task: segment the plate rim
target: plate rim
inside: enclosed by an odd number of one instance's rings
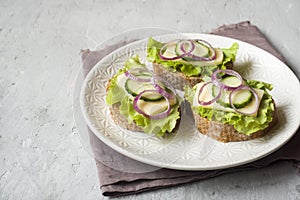
[[[219,165],[215,167],[190,167],[187,165],[170,164],[170,163],[167,164],[154,160],[145,159],[140,155],[129,152],[121,147],[116,145],[115,143],[110,140],[103,134],[99,132],[89,119],[89,117],[83,105],[84,97],[84,89],[87,82],[92,75],[94,71],[100,63],[108,57],[115,53],[124,49],[128,46],[132,45],[132,43],[139,42],[148,38],[137,40],[138,41],[131,42],[121,47],[116,49],[98,61],[92,68],[85,77],[80,90],[80,96],[79,98],[80,108],[84,118],[88,126],[95,134],[99,139],[111,148],[116,151],[123,155],[143,163],[159,167],[180,170],[189,170],[193,171],[206,170],[211,170],[224,169],[243,165],[258,160],[267,156],[271,154],[279,149],[287,143],[295,134],[299,128],[300,124],[300,119],[298,124],[289,136],[282,142],[274,148],[266,153],[262,154],[251,159],[246,160],[242,162],[238,162],[224,166],[225,165]],[[260,48],[254,45],[234,38],[204,33],[179,33],[181,34],[189,36],[191,35],[200,37],[203,36],[211,37],[224,38],[232,40],[232,42],[237,41],[235,42],[241,43],[252,46],[266,53],[274,59],[281,63],[296,80],[298,80],[298,88],[300,88],[300,84],[299,80],[293,71],[282,61],[272,54],[263,49]]]

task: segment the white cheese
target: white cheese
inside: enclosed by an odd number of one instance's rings
[[[131,98],[133,98],[131,94],[129,94],[127,90],[125,88],[125,84],[128,78],[124,73],[119,75],[118,74],[117,80],[117,84],[120,88],[124,90],[126,95],[127,95]]]
[[[124,73],[119,75],[118,74],[117,80],[118,81],[116,81],[118,86],[123,89],[125,90],[125,83],[128,78]]]
[[[167,58],[172,58],[177,56],[175,49],[176,48],[176,44],[175,42],[173,43],[168,45],[166,50],[165,51],[162,55]],[[180,58],[178,59],[172,60],[174,61],[178,61],[183,59]]]
[[[148,101],[144,101],[142,100],[138,101],[138,107],[144,112],[149,115],[155,115],[160,113],[164,111],[168,108],[168,104],[166,100],[162,100],[154,102]]]

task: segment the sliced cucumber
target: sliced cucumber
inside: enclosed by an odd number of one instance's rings
[[[204,67],[205,66],[207,67],[212,66],[216,66],[222,63],[223,61],[223,57],[224,57],[223,53],[221,49],[214,49],[216,54],[216,58],[214,60],[208,61],[190,61],[188,62],[196,66],[200,66]]]
[[[131,79],[127,79],[125,83],[125,90],[130,94],[135,97],[136,96],[141,92],[145,90],[155,90],[155,89],[152,83],[147,82],[145,83],[136,81]],[[146,92],[141,98],[142,100],[149,101],[158,101],[162,99],[164,97],[157,92]],[[137,76],[139,78],[149,78],[149,75],[147,74],[142,74]],[[165,87],[161,85],[162,88],[165,89]]]
[[[233,92],[231,99],[233,104],[237,109],[242,108],[243,108],[249,104],[252,100],[252,96],[253,96],[252,92],[248,90],[238,90],[240,91]],[[229,90],[223,90],[222,89],[220,98],[217,100],[217,104],[218,103],[224,107],[226,107],[230,108],[231,106],[229,99],[230,93],[233,91]],[[218,94],[220,89],[217,86],[213,86],[212,89],[212,94],[214,97]]]
[[[221,96],[220,97],[216,102],[220,104],[221,106],[226,107],[231,107],[229,100],[229,96],[231,91],[226,90],[222,90],[221,92]],[[218,87],[214,85],[212,88],[212,94],[214,98],[219,92],[220,88],[218,88]]]
[[[190,41],[195,45],[194,50],[190,53],[193,55],[201,57],[208,57],[210,52],[209,48],[206,46],[200,43],[195,41]],[[176,44],[176,46],[175,51],[177,55],[181,55],[185,53],[187,53],[182,51],[181,47],[183,44],[183,48],[187,50],[187,51],[192,48],[190,42],[180,42]],[[183,56],[182,59],[188,61],[194,61],[193,59],[187,56]]]
[[[239,108],[243,108],[247,105],[252,101],[252,97],[253,95],[251,91],[247,90],[238,90],[240,91],[233,92],[231,98],[232,102],[235,107],[239,109]]]
[[[227,76],[223,78],[222,78],[221,82],[225,85],[227,86],[234,87],[239,87],[237,86],[241,85],[241,80],[238,78],[234,76]]]
[[[147,101],[158,101],[164,98],[163,97],[163,96],[157,92],[148,92],[144,94],[143,94],[141,98],[142,100]],[[151,86],[147,85],[146,87],[150,86],[148,87],[151,87],[152,86],[152,89],[150,90],[154,90],[154,87],[152,85]],[[147,87],[146,89],[148,90]]]

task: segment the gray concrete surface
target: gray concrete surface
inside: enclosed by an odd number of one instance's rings
[[[300,13],[300,4],[298,0],[276,1],[272,0],[256,1],[236,0],[232,1],[218,0],[204,1],[193,0],[187,1],[113,0],[86,1],[72,0],[61,1],[57,0],[46,1],[38,0],[0,0],[0,200],[25,199],[107,199],[100,194],[94,160],[87,152],[81,143],[79,135],[72,116],[72,94],[79,67],[79,51],[83,48],[95,48],[98,44],[114,35],[127,30],[144,27],[163,27],[185,32],[206,32],[220,25],[234,23],[247,20],[258,26],[261,30],[286,58],[291,68],[300,76]],[[181,186],[120,198],[123,199],[265,199],[300,199],[300,177],[295,168],[287,163],[280,163],[263,169],[237,173]]]

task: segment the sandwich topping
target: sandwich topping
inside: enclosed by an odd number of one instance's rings
[[[188,76],[211,75],[214,70],[219,69],[226,69],[226,64],[234,61],[238,48],[238,44],[234,43],[230,48],[226,49],[214,48],[211,44],[204,40],[200,39],[180,39],[171,41],[166,43],[162,43],[157,41],[152,38],[149,38],[147,46],[147,57],[148,61],[163,65],[165,67],[172,70],[181,72]]]
[[[143,115],[148,118],[156,120],[164,118],[169,115],[171,110],[171,105],[177,104],[176,94],[175,90],[170,85],[166,86],[167,84],[157,78],[151,71],[146,68],[135,68],[128,70],[124,73],[128,78],[125,83],[125,88],[128,93],[134,96],[133,105],[135,110],[139,113]],[[144,109],[148,106],[151,109]],[[159,103],[155,103],[155,101],[159,101]],[[157,113],[159,109],[161,112]],[[162,99],[165,102],[161,102]],[[143,103],[141,103],[143,99]]]
[[[242,114],[252,116],[256,116],[261,98],[263,94],[263,90],[254,89],[250,87],[244,82],[242,77],[235,71],[226,69],[228,70],[216,70],[211,77],[211,81],[204,83],[198,85],[197,93],[196,97],[199,105],[206,106],[213,104],[215,102],[223,107],[228,110],[233,109],[233,111]],[[221,74],[225,74],[221,78],[217,75]]]
[[[138,55],[129,59],[125,62],[124,66],[109,82],[107,89],[106,103],[110,106],[119,105],[120,114],[126,118],[129,124],[134,122],[134,123],[142,128],[145,133],[150,133],[162,136],[166,133],[170,133],[175,127],[180,116],[180,112],[179,108],[180,104],[180,100],[172,86],[154,75],[152,71],[148,70],[144,64],[140,63]]]
[[[218,62],[214,63],[219,65],[221,60],[222,62],[223,54],[216,54],[217,49],[213,48],[207,41],[199,39],[192,39],[194,40],[188,39],[190,40],[177,40],[166,43],[160,50],[159,53],[160,58],[164,60],[174,60],[181,59],[189,61],[210,61],[217,60],[217,56],[219,56]]]
[[[238,73],[232,70],[216,70],[210,78],[205,82],[198,83],[193,88],[185,87],[185,97],[190,103],[194,112],[211,121],[217,121],[221,123],[233,125],[236,130],[247,135],[250,135],[255,132],[267,128],[273,117],[273,113],[275,106],[271,96],[267,91],[272,89],[272,85],[259,81],[243,79]]]

